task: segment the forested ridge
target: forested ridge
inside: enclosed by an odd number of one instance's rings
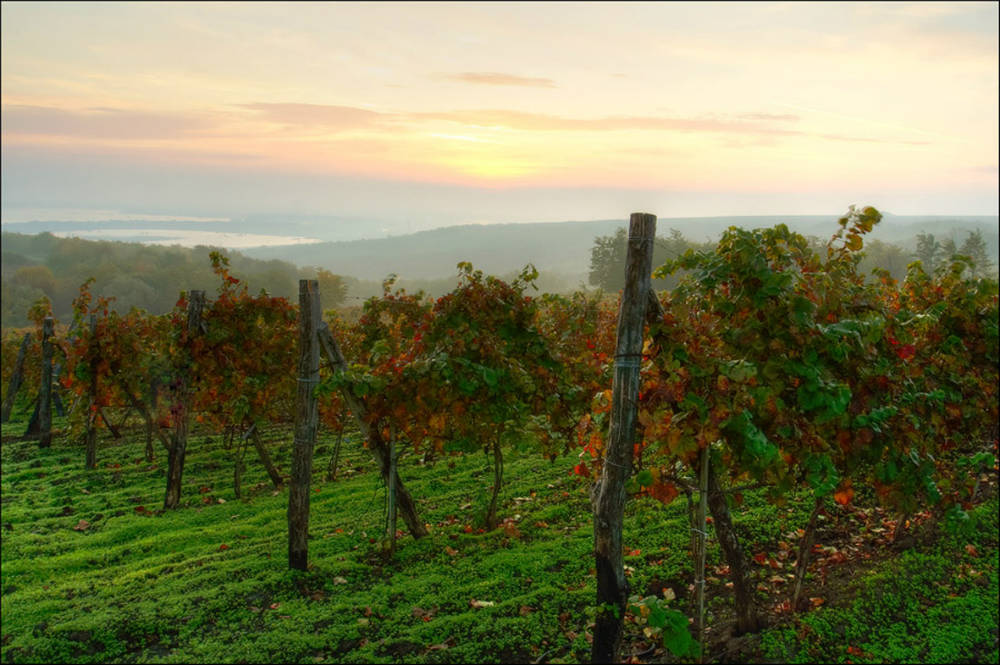
[[[233,273],[252,287],[280,297],[294,297],[298,278],[319,278],[323,283],[325,306],[354,305],[381,293],[381,282],[392,273],[398,275],[397,286],[437,297],[453,289],[458,280],[452,267],[458,261],[469,261],[491,273],[512,278],[524,263],[531,262],[540,270],[535,284],[541,291],[566,294],[591,287],[614,293],[621,288],[625,255],[624,237],[614,222],[571,222],[550,224],[518,224],[453,227],[387,239],[246,250],[219,250],[231,258]],[[190,248],[56,237],[50,233],[29,234],[2,233],[2,321],[5,326],[27,326],[26,310],[42,295],[50,299],[55,315],[66,320],[80,283],[94,276],[94,293],[115,297],[112,307],[126,312],[132,305],[157,315],[172,307],[174,294],[185,289],[212,289],[214,279],[207,258],[213,247]],[[912,222],[910,226],[896,225],[891,232],[867,241],[859,271],[869,275],[874,268],[887,269],[896,280],[904,278],[907,264],[918,258],[929,271],[954,254],[971,256],[977,275],[995,272],[997,245],[984,222],[944,220],[937,222]],[[709,247],[706,233],[718,234],[730,222],[763,222],[766,218],[712,218],[703,220],[667,219],[687,230],[669,227],[660,232],[653,261],[657,266],[689,249]],[[788,218],[818,235],[804,234],[816,249],[826,242],[815,218]],[[676,278],[656,280],[656,289],[671,288]]]

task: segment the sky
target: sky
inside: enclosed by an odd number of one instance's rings
[[[998,214],[998,3],[623,3],[317,3],[55,3],[2,3],[2,206],[5,217],[26,209],[104,210],[212,218],[264,213],[339,215],[394,221],[412,230],[455,223],[608,219],[643,210],[663,217],[756,214],[839,214],[855,203],[897,214]]]

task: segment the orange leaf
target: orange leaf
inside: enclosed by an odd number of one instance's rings
[[[850,478],[843,485],[841,489],[834,493],[833,498],[840,505],[846,505],[850,502],[854,495],[854,491],[851,485]]]
[[[674,500],[679,494],[679,492],[673,483],[656,483],[648,489],[651,497],[664,504],[668,504]]]
[[[230,548],[231,547],[226,544],[221,544],[219,548],[220,551],[224,551],[230,549]]]

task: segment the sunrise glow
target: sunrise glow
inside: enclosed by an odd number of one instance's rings
[[[899,211],[922,212],[921,201],[956,212],[997,213],[997,3],[397,3],[7,3],[3,4],[2,93],[4,178],[16,177],[21,162],[85,160],[95,180],[107,164],[202,170],[207,178],[230,172],[261,178],[273,173],[488,188],[595,188],[651,191],[774,192],[774,212],[800,212],[801,204],[781,204],[781,192],[837,190],[846,204],[872,194]],[[4,206],[31,203],[18,190],[5,180]]]

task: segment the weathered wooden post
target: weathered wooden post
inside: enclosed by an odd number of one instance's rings
[[[88,322],[89,338],[88,342],[90,383],[89,387],[90,397],[88,406],[87,425],[85,436],[85,469],[96,469],[96,426],[97,412],[99,407],[98,400],[97,362],[99,350],[97,346],[97,324],[96,315],[90,314]]]
[[[318,406],[314,391],[319,381],[319,345],[317,329],[321,318],[318,280],[299,280],[299,351],[298,382],[296,394],[296,415],[289,490],[288,519],[288,552],[290,568],[305,571],[308,564],[308,539],[310,488],[314,447],[318,425]]]
[[[192,361],[191,343],[194,337],[201,334],[202,314],[205,304],[205,292],[200,290],[192,290],[189,295],[187,314],[187,341],[181,351],[182,356],[175,370],[177,374],[175,378],[176,390],[172,407],[173,430],[168,451],[167,486],[164,507],[168,509],[176,508],[180,504],[180,499],[189,425],[191,384],[192,378],[189,374]]]
[[[625,485],[631,471],[637,421],[637,406],[644,327],[651,284],[652,258],[655,236],[656,216],[644,213],[633,213],[630,218],[625,283],[618,319],[615,367],[609,435],[600,476],[591,494],[594,511],[594,550],[597,581],[597,612],[591,658],[594,663],[617,663],[627,602],[628,590],[623,561],[622,528],[626,498]]]
[[[7,394],[2,403],[2,414],[0,414],[0,422],[8,422],[16,396],[21,386],[23,379],[23,371],[26,354],[31,340],[31,333],[25,333],[20,346],[13,373],[9,381]]]
[[[39,446],[45,448],[51,447],[52,436],[51,407],[53,346],[51,340],[53,334],[54,324],[54,319],[50,315],[43,320],[42,358],[41,385],[39,395],[39,423],[40,433]]]

